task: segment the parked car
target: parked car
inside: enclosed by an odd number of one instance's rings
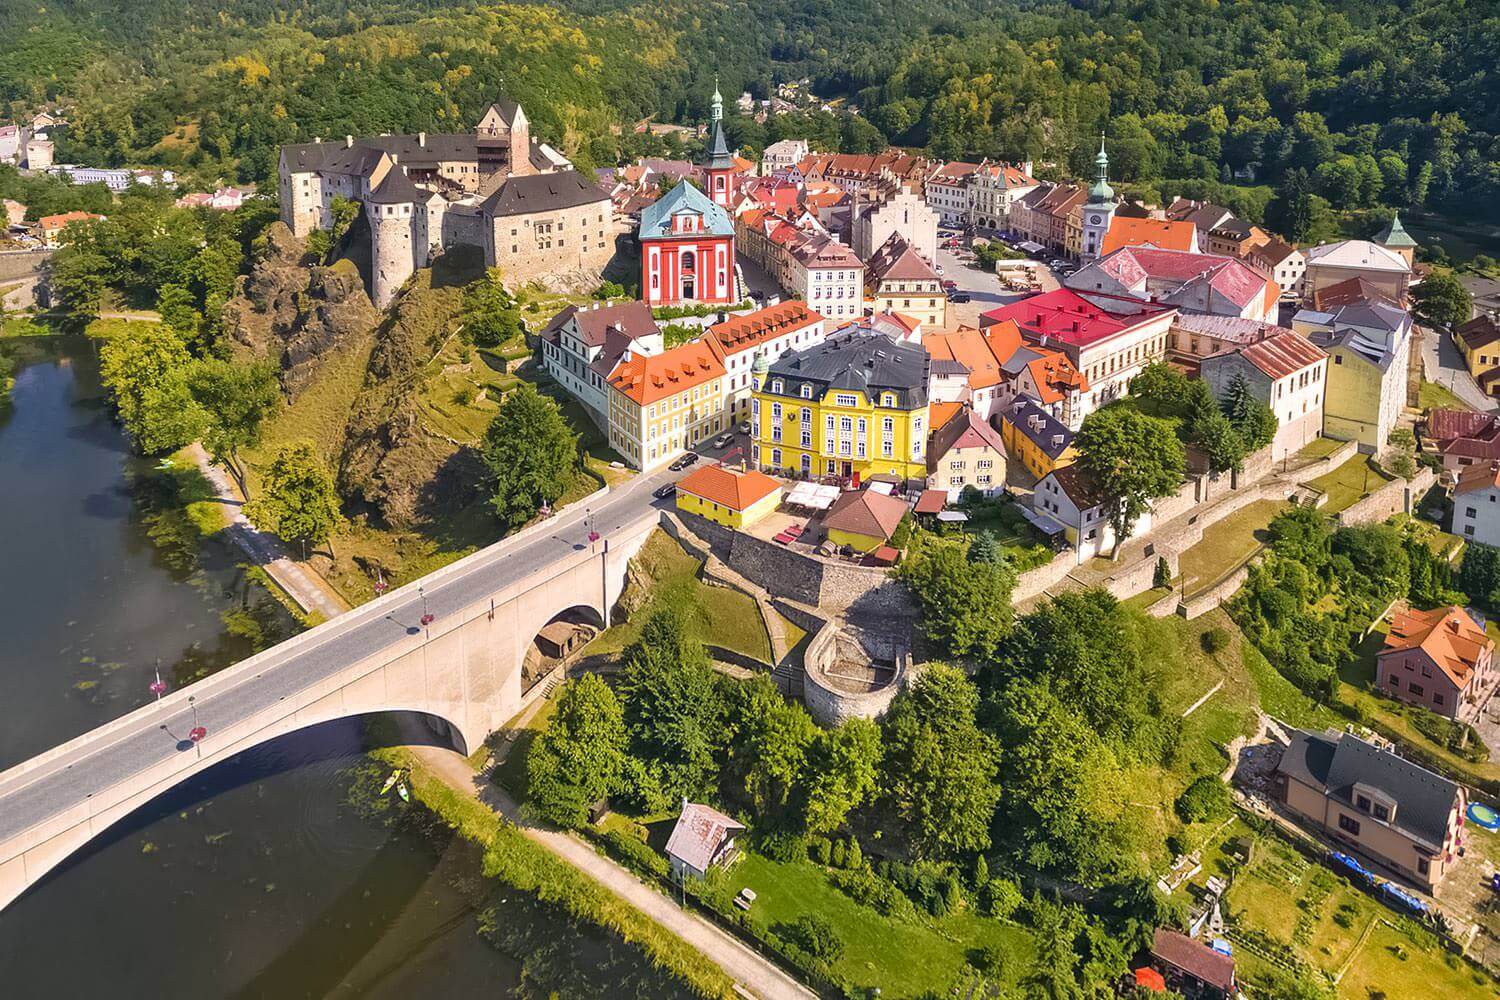
[[[956,304],[965,304],[971,302],[972,298],[968,292],[956,291],[949,294],[949,301]]]
[[[713,447],[717,449],[721,449],[729,446],[733,440],[733,435],[729,433],[724,433],[713,440]]]
[[[950,279],[942,281],[942,287],[948,291],[953,291],[957,289],[958,285],[956,281]]]
[[[670,464],[669,469],[672,471],[680,471],[689,467],[698,461],[699,456],[692,452],[687,452]]]
[[[676,484],[669,483],[657,488],[652,494],[657,500],[665,499],[674,495],[676,491]]]
[[[749,434],[751,430],[751,425],[749,421],[742,421],[738,429],[741,434]]]

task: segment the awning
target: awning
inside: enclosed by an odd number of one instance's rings
[[[951,511],[945,510],[939,512],[936,516],[938,521],[942,522],[957,523],[967,522],[969,516],[961,511]]]
[[[838,486],[806,482],[799,482],[786,494],[783,502],[789,505],[818,510],[826,510],[836,501],[841,492]]]
[[[1016,504],[1017,508],[1029,523],[1038,530],[1049,537],[1063,533],[1066,529],[1063,524],[1048,514],[1037,510],[1025,504]]]
[[[1027,240],[1016,244],[1016,248],[1027,253],[1040,253],[1045,251],[1046,247],[1034,241]]]
[[[893,483],[871,479],[868,481],[867,490],[887,496],[894,494],[895,486]]]
[[[1147,967],[1134,970],[1134,976],[1137,986],[1152,992],[1165,992],[1166,988],[1164,977],[1154,969]]]

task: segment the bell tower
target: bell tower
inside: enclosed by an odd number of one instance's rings
[[[708,151],[702,164],[707,192],[711,200],[728,211],[733,209],[735,189],[735,161],[728,149],[722,126],[723,100],[716,81],[712,101],[712,111],[708,139]]]
[[[1102,255],[1105,237],[1110,227],[1116,208],[1114,192],[1108,181],[1108,157],[1105,150],[1103,133],[1099,151],[1095,158],[1096,179],[1090,190],[1089,200],[1082,208],[1082,242],[1080,260],[1086,263],[1094,260]]]

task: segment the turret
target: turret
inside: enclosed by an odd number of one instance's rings
[[[732,209],[734,200],[735,162],[728,148],[722,125],[722,98],[716,81],[711,106],[708,152],[702,164],[708,195],[713,202],[726,209]]]
[[[1090,197],[1082,209],[1082,242],[1080,259],[1086,263],[1102,256],[1104,243],[1116,209],[1114,191],[1108,181],[1108,158],[1104,143],[1104,137],[1101,133],[1101,145],[1095,158],[1096,178],[1090,189]]]

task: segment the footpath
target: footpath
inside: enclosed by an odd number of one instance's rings
[[[717,963],[746,993],[762,1000],[814,1000],[816,994],[764,957],[705,918],[684,909],[626,869],[598,853],[591,845],[574,835],[539,826],[524,818],[515,802],[483,772],[475,773],[461,756],[443,748],[415,746],[408,748],[433,774],[454,789],[485,804],[528,837],[601,884]]]
[[[305,613],[321,615],[324,619],[332,619],[349,609],[349,605],[318,575],[291,558],[278,538],[254,527],[242,512],[243,502],[229,476],[220,468],[213,464],[201,445],[195,443],[187,448],[197,467],[212,486],[216,497],[224,505],[229,521],[226,531],[235,544],[275,581]]]

